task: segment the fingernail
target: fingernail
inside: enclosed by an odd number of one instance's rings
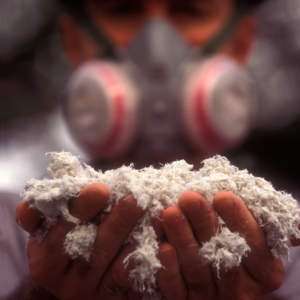
[[[217,204],[216,204],[218,208],[219,209],[223,211],[228,211],[233,209],[234,205],[235,202],[233,198],[229,196],[219,196],[221,197],[215,196],[214,201],[215,202],[217,202]]]
[[[130,196],[125,197],[123,205],[123,209],[126,214],[130,217],[135,217],[141,213],[142,212],[142,208],[138,206],[137,205],[137,200],[133,198],[134,197],[130,195]]]
[[[166,220],[166,221],[168,225],[171,229],[179,229],[182,225],[184,218],[184,217],[181,213],[177,214],[167,219]]]
[[[194,199],[190,200],[188,202],[184,203],[183,207],[185,211],[191,214],[196,213],[200,210],[201,204],[200,200],[198,199]]]
[[[99,202],[100,199],[102,199],[104,194],[102,190],[101,189],[97,189],[93,188],[88,191],[88,197],[90,201],[95,202]]]
[[[163,262],[167,262],[171,260],[173,256],[173,252],[171,248],[167,248],[162,250],[161,249],[159,256],[160,254],[160,257]]]

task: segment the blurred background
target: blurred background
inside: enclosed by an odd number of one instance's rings
[[[63,54],[56,25],[61,9],[55,1],[43,0],[30,0],[26,1],[18,0],[0,0],[0,190],[19,194],[26,180],[33,177],[40,178],[45,176],[48,163],[45,153],[53,151],[71,151],[78,155],[81,153],[71,141],[59,110],[60,95],[71,72],[70,68]]]
[[[71,73],[70,68],[64,56],[58,34],[57,21],[60,15],[60,8],[52,0],[0,0],[0,189],[19,193],[25,181],[32,177],[43,177],[47,164],[44,152],[67,150],[86,159],[70,138],[59,110],[60,95]],[[226,154],[232,162],[241,168],[246,168],[255,175],[264,177],[273,183],[275,188],[299,194],[300,172],[300,37],[299,33],[300,23],[300,0],[271,0],[262,6],[257,13],[259,21],[259,35],[248,68],[255,83],[259,106],[256,121],[256,128],[249,138],[239,149]]]

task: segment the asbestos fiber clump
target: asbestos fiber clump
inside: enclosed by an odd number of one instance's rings
[[[151,295],[158,297],[158,289],[155,277],[157,270],[162,267],[157,257],[159,243],[150,222],[151,218],[157,217],[160,211],[172,205],[176,205],[181,194],[187,191],[193,191],[201,194],[211,205],[214,195],[221,191],[229,191],[236,195],[243,201],[264,231],[267,243],[275,258],[282,257],[289,258],[290,244],[291,237],[300,238],[298,227],[300,220],[297,201],[288,194],[276,191],[269,182],[249,174],[247,170],[240,171],[235,167],[224,157],[218,156],[205,160],[203,168],[197,171],[192,170],[193,166],[182,160],[167,164],[160,169],[150,167],[139,170],[135,170],[132,165],[123,167],[103,173],[81,163],[78,158],[67,152],[51,153],[50,158],[49,171],[53,179],[33,180],[28,181],[21,195],[25,202],[31,201],[31,207],[38,209],[45,217],[44,223],[35,234],[35,238],[42,242],[49,229],[56,224],[59,215],[71,222],[75,223],[76,227],[68,234],[65,243],[65,249],[72,259],[82,256],[88,260],[96,237],[97,226],[120,200],[128,194],[132,194],[142,208],[148,210],[145,214],[137,223],[125,242],[137,241],[138,245],[137,249],[124,260],[125,265],[132,257],[136,263],[136,268],[129,273],[135,283],[135,288],[146,293],[145,299],[151,299]],[[210,263],[218,269],[222,266],[226,269],[239,265],[242,259],[250,250],[244,238],[237,233],[230,232],[223,221],[219,218],[222,229],[211,240],[203,245],[199,254],[203,257],[204,263]],[[79,194],[82,189],[88,185],[97,182],[105,184],[110,191],[110,197],[105,207],[98,217],[96,223],[79,224],[79,220],[69,214],[68,201]]]

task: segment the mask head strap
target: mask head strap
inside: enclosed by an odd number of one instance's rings
[[[120,58],[113,44],[102,31],[98,29],[93,22],[83,10],[82,8],[81,11],[77,10],[73,10],[72,12],[75,17],[80,23],[94,41],[100,46],[100,50],[98,56],[99,57],[103,58],[116,59],[120,59]]]
[[[241,20],[248,11],[249,10],[241,8],[236,10],[232,16],[225,25],[216,36],[215,36],[202,48],[201,49],[199,54],[205,56],[210,55],[214,53],[219,49],[222,47],[222,46],[234,32],[238,26]]]

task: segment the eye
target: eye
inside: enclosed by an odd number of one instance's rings
[[[170,1],[168,10],[169,18],[174,22],[178,24],[192,24],[196,22],[200,23],[209,19],[213,12],[214,5],[212,5],[211,0],[186,0],[182,1],[178,0]]]
[[[198,5],[193,1],[186,1],[188,2],[180,1],[175,1],[169,5],[169,15],[172,17],[182,17],[195,18],[199,18],[203,15],[204,11],[204,8]]]
[[[120,0],[118,1],[111,1],[105,5],[106,6],[102,8],[102,13],[106,15],[107,17],[118,18],[134,18],[143,16],[145,13],[145,9],[143,3],[140,2],[142,1],[124,1]]]

